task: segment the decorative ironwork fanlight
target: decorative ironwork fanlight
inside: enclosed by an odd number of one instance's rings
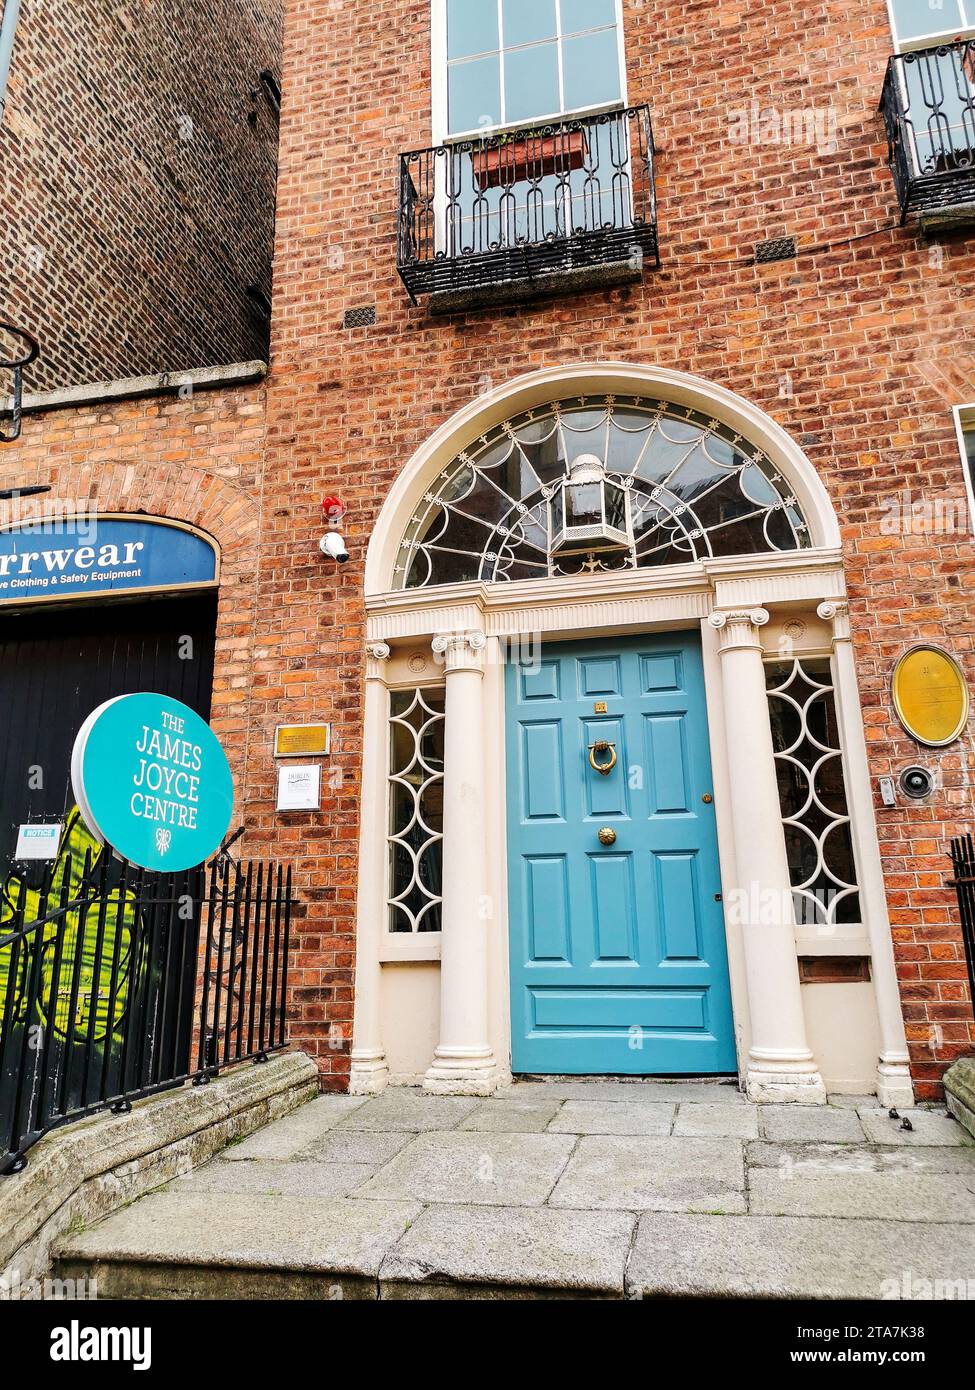
[[[606,571],[683,565],[714,557],[797,551],[812,545],[808,524],[787,479],[763,451],[717,419],[664,400],[604,395],[553,401],[491,427],[447,465],[420,500],[403,537],[395,573],[395,588],[418,588],[472,581],[502,583]]]

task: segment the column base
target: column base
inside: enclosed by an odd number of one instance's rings
[[[500,1082],[500,1073],[492,1049],[464,1049],[438,1048],[433,1063],[426,1073],[423,1085],[425,1091],[433,1094],[467,1096],[490,1096],[497,1090]]]
[[[349,1094],[358,1096],[369,1095],[379,1095],[384,1091],[389,1083],[389,1071],[384,1052],[352,1052]]]
[[[748,1100],[761,1104],[781,1104],[826,1105],[827,1094],[824,1082],[814,1063],[798,1063],[794,1069],[784,1064],[775,1065],[759,1062],[754,1062],[749,1065],[746,1076],[746,1092]]]
[[[881,1057],[877,1074],[877,1092],[878,1104],[884,1108],[912,1109],[915,1103],[914,1090],[908,1062],[898,1060],[887,1060]]]

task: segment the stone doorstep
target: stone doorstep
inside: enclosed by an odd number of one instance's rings
[[[52,1247],[72,1226],[97,1222],[171,1179],[205,1163],[230,1142],[284,1116],[318,1094],[318,1071],[313,1061],[300,1052],[276,1056],[262,1066],[248,1064],[229,1070],[205,1087],[186,1086],[136,1103],[129,1114],[115,1116],[105,1112],[52,1132],[31,1149],[25,1170],[0,1179],[0,1265],[5,1277],[16,1271],[22,1281],[47,1275]]]
[[[944,1079],[947,1107],[956,1120],[975,1138],[975,1057],[961,1059],[951,1067]]]
[[[145,1299],[608,1299],[669,1297],[874,1298],[908,1269],[922,1279],[945,1268],[961,1279],[975,1274],[975,1223],[959,1225],[953,1211],[975,1188],[975,1150],[964,1131],[937,1114],[915,1111],[916,1132],[905,1136],[874,1103],[832,1112],[837,1121],[797,1134],[790,1123],[776,1143],[740,1123],[758,1112],[743,1103],[714,1104],[714,1090],[664,1106],[617,1104],[543,1095],[532,1086],[491,1101],[431,1098],[415,1090],[373,1099],[324,1096],[225,1153],[203,1173],[171,1184],[77,1236],[61,1239],[56,1267],[59,1278],[97,1278],[100,1296]],[[704,1136],[654,1135],[657,1111],[697,1111]],[[490,1192],[468,1180],[476,1157],[492,1159]],[[571,1120],[568,1134],[549,1128],[555,1099]],[[858,1120],[877,1129],[879,1143],[851,1142]],[[615,1108],[619,1134],[602,1134]],[[946,1189],[927,1201],[932,1181]]]

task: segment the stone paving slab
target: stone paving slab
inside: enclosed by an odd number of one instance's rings
[[[677,1106],[642,1102],[571,1100],[565,1102],[548,1127],[549,1132],[598,1135],[661,1136],[670,1134]]]
[[[887,1172],[961,1174],[975,1175],[975,1148],[958,1147],[884,1146],[820,1144],[782,1144],[760,1141],[747,1145],[747,1161],[751,1168],[779,1168],[800,1174],[806,1172]]]
[[[407,1131],[360,1131],[341,1128],[335,1128],[295,1153],[293,1161],[338,1164],[365,1164],[377,1169],[383,1166],[412,1141],[415,1135]]]
[[[253,1134],[242,1143],[230,1146],[218,1156],[221,1161],[245,1161],[253,1159],[288,1160],[311,1142],[337,1125],[365,1104],[362,1098],[346,1096],[323,1096],[312,1100],[296,1111]]]
[[[163,1190],[180,1195],[211,1192],[338,1198],[348,1196],[370,1179],[376,1172],[377,1164],[252,1161],[209,1165],[167,1185]]]
[[[516,1096],[532,1093],[567,1100],[629,1101],[656,1104],[678,1104],[682,1102],[744,1105],[748,1103],[736,1085],[719,1082],[687,1082],[647,1081],[637,1080],[576,1081],[567,1080],[537,1081],[517,1081],[509,1088],[497,1094]]]
[[[412,1199],[428,1203],[467,1203],[475,1205],[542,1206],[565,1166],[576,1142],[573,1136],[553,1134],[516,1134],[455,1131],[420,1135],[358,1192],[361,1198],[378,1198],[392,1201]]]
[[[975,1141],[962,1126],[945,1114],[920,1110],[902,1112],[901,1118],[908,1118],[914,1129],[910,1132],[902,1130],[900,1120],[890,1120],[888,1110],[862,1108],[857,1112],[864,1131],[869,1142],[879,1144],[918,1147],[937,1146],[941,1145],[959,1147],[974,1146]]]
[[[252,1194],[243,1202],[238,1194],[214,1192],[181,1193],[170,1191],[152,1195],[118,1213],[92,1231],[64,1240],[60,1258],[161,1263],[218,1264],[223,1267],[270,1268],[376,1276],[385,1255],[419,1213],[421,1204],[412,1201],[372,1202]]]
[[[865,1143],[865,1135],[856,1112],[845,1109],[796,1105],[778,1106],[762,1106],[759,1118],[763,1138],[781,1142],[827,1141],[837,1143]]]
[[[451,1129],[483,1103],[477,1099],[438,1096],[411,1089],[390,1088],[378,1097],[368,1100],[341,1121],[341,1128],[360,1130],[421,1132]]]
[[[757,1169],[750,1174],[748,1200],[750,1213],[775,1216],[841,1217],[869,1220],[975,1224],[975,1178],[944,1174],[833,1172],[782,1172],[770,1169]]]
[[[617,1136],[583,1137],[548,1201],[552,1207],[600,1210],[605,1209],[741,1213],[745,1212],[743,1146],[740,1141],[709,1138],[648,1138]]]
[[[384,1260],[380,1272],[382,1298],[442,1297],[448,1291],[455,1297],[467,1297],[472,1286],[484,1297],[501,1290],[539,1296],[547,1291],[573,1295],[622,1297],[624,1290],[624,1272],[637,1217],[623,1212],[556,1211],[549,1208],[461,1208],[440,1206],[427,1208]]]
[[[629,1297],[668,1296],[801,1298],[819,1300],[896,1298],[924,1288],[924,1280],[969,1281],[975,1278],[975,1227],[947,1225],[786,1217],[722,1217],[652,1214],[642,1216],[626,1274]]]
[[[672,1133],[678,1137],[723,1137],[756,1140],[760,1131],[756,1107],[698,1103],[681,1103]]]
[[[461,1131],[472,1130],[476,1131],[530,1133],[544,1131],[562,1107],[563,1103],[560,1099],[537,1098],[530,1096],[488,1100],[464,1119],[458,1127]]]

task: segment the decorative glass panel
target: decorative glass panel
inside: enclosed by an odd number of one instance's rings
[[[861,922],[861,908],[830,662],[825,660],[804,659],[769,665],[767,671],[773,742],[797,922],[823,927]]]
[[[392,692],[391,703],[390,802],[390,931],[397,933],[437,932],[441,930],[445,697],[443,689],[423,689]]]
[[[396,588],[422,587],[475,580],[492,583],[630,568],[658,568],[719,556],[797,551],[811,544],[807,523],[786,480],[762,452],[717,420],[667,402],[629,397],[597,396],[557,402],[523,414],[486,432],[447,466],[419,504],[403,540],[395,572]],[[581,456],[592,456],[604,467],[608,506],[620,487],[629,494],[628,534],[617,552],[561,556],[553,546],[553,527],[558,531],[558,495]]]

